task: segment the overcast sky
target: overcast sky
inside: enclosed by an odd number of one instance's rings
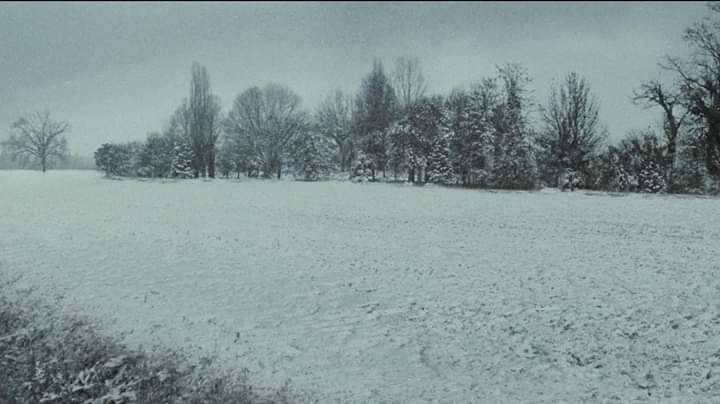
[[[89,155],[103,142],[143,139],[148,131],[162,130],[173,110],[189,92],[191,62],[198,61],[209,69],[212,87],[227,111],[236,95],[251,85],[275,82],[288,85],[303,98],[304,106],[312,110],[335,87],[354,93],[376,57],[390,70],[397,56],[419,56],[431,93],[448,93],[453,87],[466,86],[495,72],[495,65],[511,62],[522,63],[532,75],[536,102],[545,103],[551,81],[573,70],[587,77],[600,103],[601,118],[616,139],[630,129],[646,127],[660,117],[658,111],[646,111],[630,103],[631,92],[641,81],[658,77],[657,63],[663,55],[688,52],[681,38],[683,29],[706,14],[705,2],[649,3],[507,3],[207,3],[149,4],[127,3],[0,3],[0,138],[6,138],[10,125],[21,113],[48,108],[55,117],[70,121],[73,131],[67,136],[72,152]]]

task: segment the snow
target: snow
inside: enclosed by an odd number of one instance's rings
[[[715,402],[720,394],[720,199],[712,198],[572,192],[496,192],[366,183],[241,180],[185,181],[109,180],[94,172],[54,171],[0,171],[0,272],[23,275],[23,286],[35,286],[64,310],[90,315],[104,322],[108,333],[124,332],[130,345],[162,343],[220,357],[230,367],[247,367],[256,387],[279,387],[290,377],[292,391],[311,394],[321,402],[700,402]]]

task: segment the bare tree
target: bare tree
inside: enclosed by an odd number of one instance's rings
[[[165,136],[172,138],[175,143],[186,142],[190,139],[190,122],[191,122],[187,98],[182,101],[182,102],[173,113],[164,132]]]
[[[658,81],[650,81],[642,84],[640,88],[634,91],[634,95],[633,99],[635,103],[641,103],[647,108],[658,106],[663,110],[663,127],[667,145],[667,181],[669,186],[672,186],[673,174],[679,132],[690,112],[687,108],[679,111],[677,107],[681,107],[682,96],[680,92],[669,89],[665,87]]]
[[[558,89],[555,85],[551,89],[551,93],[547,108],[543,112],[543,118],[545,125],[545,130],[540,138],[541,144],[545,150],[545,163],[553,177],[548,179],[557,179],[564,169],[569,169],[587,174],[588,165],[595,154],[600,144],[606,136],[606,132],[601,129],[599,118],[599,107],[595,98],[591,95],[589,84],[575,72],[566,75],[563,85]]]
[[[316,121],[318,125],[320,133],[334,141],[339,149],[340,159],[340,167],[342,171],[349,171],[354,152],[354,145],[352,135],[352,113],[353,105],[352,98],[344,93],[340,90],[336,90],[323,101],[316,113]]]
[[[53,159],[64,159],[67,155],[67,141],[64,135],[70,128],[69,122],[61,121],[56,121],[51,118],[48,111],[32,113],[15,121],[11,127],[13,132],[10,137],[3,145],[13,158],[25,161],[30,160],[39,163],[44,173]]]
[[[270,176],[274,173],[281,179],[283,162],[287,158],[287,154],[292,138],[307,129],[308,121],[306,113],[300,109],[301,102],[300,97],[287,87],[276,84],[269,84],[261,89],[257,87],[251,87],[237,97],[226,119],[225,129],[228,135],[236,138],[236,143],[255,154],[253,157],[261,162],[265,178]]]
[[[187,106],[189,110],[189,140],[195,154],[194,170],[196,177],[208,175],[211,179],[215,177],[215,145],[220,134],[220,107],[218,99],[211,92],[208,72],[206,68],[195,62],[192,66],[192,76],[189,102]]]
[[[406,111],[412,104],[423,97],[427,88],[423,74],[420,65],[419,58],[413,56],[412,58],[403,56],[396,60],[395,69],[392,76],[392,80],[395,92],[398,98],[399,105],[402,111]]]
[[[704,137],[705,164],[709,174],[720,178],[720,19],[714,19],[710,16],[686,29],[683,39],[691,47],[692,51],[687,61],[676,58],[668,57],[661,66],[677,74],[680,84],[684,102],[691,115],[704,121]],[[710,3],[708,6],[713,13],[720,13],[720,3]]]

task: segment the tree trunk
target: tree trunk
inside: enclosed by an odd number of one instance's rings
[[[41,160],[41,162],[42,172],[45,173],[46,171],[46,159],[44,156]]]
[[[707,127],[705,135],[705,162],[708,173],[716,177],[720,176],[720,165],[717,163],[720,162],[720,122],[708,116],[707,121]]]
[[[281,179],[281,170],[282,168],[280,164],[279,164],[277,168],[277,179]]]
[[[215,178],[215,155],[214,151],[210,151],[207,161],[208,176],[211,178]]]
[[[414,167],[409,167],[408,170],[408,181],[412,183],[416,182],[415,181],[415,172]]]

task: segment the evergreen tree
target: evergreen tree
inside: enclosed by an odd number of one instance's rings
[[[664,191],[665,187],[665,178],[664,173],[659,164],[653,161],[648,161],[639,173],[639,182],[640,192],[649,193],[656,193]]]
[[[387,130],[396,118],[398,113],[398,101],[389,79],[386,75],[382,65],[379,61],[375,61],[371,73],[363,79],[360,91],[356,98],[353,116],[353,125],[355,134],[359,137],[360,146],[366,157],[372,160],[371,176],[374,180],[376,168],[385,172],[388,158],[389,141],[387,135]]]
[[[174,148],[174,157],[172,167],[172,173],[173,177],[184,178],[192,178],[194,175],[193,164],[194,158],[194,154],[191,147],[186,143],[177,143]]]
[[[314,181],[319,179],[322,175],[326,175],[332,171],[335,167],[334,159],[338,152],[338,146],[332,139],[314,131],[307,131],[296,138],[291,149],[290,156],[292,164],[297,174],[307,181]]]
[[[217,168],[222,176],[229,179],[231,172],[235,171],[236,168],[234,151],[232,147],[232,142],[228,141],[226,138],[221,145],[218,151],[216,158],[216,162]]]
[[[156,133],[150,133],[140,153],[140,171],[141,175],[153,178],[158,177],[166,177],[171,175],[174,153],[171,139],[160,135]]]
[[[353,167],[352,174],[352,180],[355,182],[367,182],[371,174],[372,166],[372,162],[361,150],[357,155],[355,163]]]
[[[445,133],[437,138],[433,145],[432,151],[428,159],[428,181],[435,183],[449,184],[453,182],[454,176],[450,158],[450,151],[448,139],[449,136]]]
[[[515,189],[531,189],[537,186],[538,181],[533,140],[534,136],[529,127],[527,115],[529,111],[528,105],[530,101],[527,87],[530,81],[525,69],[518,65],[509,64],[498,69],[500,77],[503,83],[502,94],[503,102],[493,115],[494,131],[494,150],[493,163],[491,168],[493,185],[500,188]]]
[[[408,140],[412,135],[408,132],[412,131],[406,119],[406,117],[389,128],[388,132],[388,136],[390,147],[388,162],[389,167],[393,172],[393,176],[397,181],[399,173],[406,170],[410,171],[409,154],[410,143]]]
[[[690,130],[678,140],[677,165],[674,171],[672,186],[673,186],[672,192],[679,192],[702,193],[704,190],[707,171],[705,164],[704,147],[705,147],[702,129]]]
[[[489,78],[484,80],[472,90],[467,111],[467,134],[462,151],[466,175],[464,182],[467,185],[489,186],[493,180],[494,165],[496,161],[497,136],[500,132],[496,130],[496,119],[502,106],[500,98],[501,96],[496,79]]]
[[[468,129],[469,123],[467,118],[470,105],[470,97],[463,89],[454,89],[446,100],[445,107],[447,112],[448,126],[452,135],[449,140],[449,144],[451,159],[453,170],[456,175],[456,180],[461,182],[464,186],[468,183],[469,167],[466,157],[466,146],[468,138]]]
[[[129,174],[131,166],[131,160],[130,149],[126,145],[112,144],[106,143],[101,146],[94,154],[97,167],[105,172],[107,176],[115,175],[120,176],[124,176]]]

